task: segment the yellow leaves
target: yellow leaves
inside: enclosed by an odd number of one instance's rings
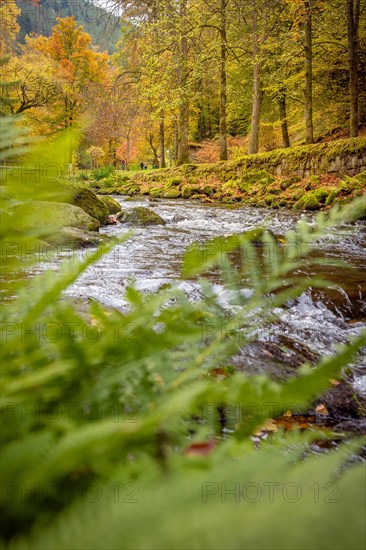
[[[15,0],[8,0],[5,2],[0,2],[0,9],[1,32],[0,37],[0,57],[3,57],[12,52],[13,46],[20,29],[17,19],[20,13],[20,8],[16,4]]]

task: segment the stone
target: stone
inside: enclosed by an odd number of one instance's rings
[[[149,208],[141,207],[136,207],[132,209],[124,211],[117,215],[120,222],[123,223],[130,223],[134,225],[140,226],[153,225],[165,225],[166,222],[157,214]]]
[[[50,237],[47,237],[47,242],[55,246],[60,246],[62,245],[73,248],[84,248],[92,246],[97,246],[105,241],[106,237],[98,233],[75,227],[64,227]]]
[[[82,208],[66,203],[62,203],[47,201],[28,201],[16,206],[13,210],[13,216],[15,216],[17,221],[17,228],[21,231],[48,230],[50,234],[64,227],[76,227],[92,231],[98,231],[100,226],[100,222],[86,213]]]
[[[306,193],[303,197],[298,200],[294,205],[294,208],[300,210],[317,210],[321,208],[321,205],[314,194],[315,193]]]
[[[97,194],[86,186],[71,184],[67,181],[59,181],[53,185],[53,194],[44,198],[51,201],[66,203],[79,207],[92,217],[99,221],[101,225],[105,225],[108,217],[108,208]]]
[[[84,187],[75,188],[74,192],[73,190],[72,204],[81,208],[88,214],[99,221],[101,225],[105,225],[107,221],[109,213],[108,207],[94,192]]]
[[[109,216],[114,215],[120,212],[121,212],[122,208],[120,204],[117,200],[112,197],[108,196],[104,196],[102,197],[98,197],[107,207]]]
[[[181,197],[181,192],[179,189],[175,188],[172,188],[165,191],[164,190],[163,197],[166,198],[175,199]]]
[[[323,188],[321,187],[314,190],[314,195],[318,201],[322,204],[324,204],[331,190],[331,188]]]

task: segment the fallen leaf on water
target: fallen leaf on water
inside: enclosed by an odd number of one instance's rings
[[[320,404],[315,408],[315,412],[317,413],[325,416],[329,415],[329,413],[327,409],[324,404]]]
[[[259,436],[263,434],[265,432],[276,432],[278,431],[278,427],[274,420],[270,419],[268,419],[258,430],[254,432],[254,435]]]
[[[193,443],[183,451],[185,455],[192,456],[206,456],[210,454],[214,449],[216,446],[216,442],[212,440],[210,440],[210,441],[198,443]]]
[[[209,373],[210,376],[214,376],[220,380],[222,380],[226,377],[228,373],[227,373],[226,369],[219,367],[218,367],[210,370]]]

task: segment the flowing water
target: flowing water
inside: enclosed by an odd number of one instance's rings
[[[151,226],[135,228],[133,236],[88,269],[68,291],[73,297],[91,297],[108,305],[122,309],[126,306],[123,296],[124,287],[133,279],[137,288],[144,292],[154,292],[167,283],[176,283],[193,299],[199,298],[199,287],[196,281],[180,279],[181,256],[189,244],[197,241],[202,242],[213,237],[243,232],[259,225],[268,227],[274,234],[281,235],[294,226],[302,215],[291,211],[246,207],[235,207],[215,206],[176,200],[161,200],[150,203],[148,199],[140,198],[126,201],[120,197],[114,197],[120,201],[124,209],[139,206],[149,206],[167,222],[165,226]],[[346,262],[347,267],[327,267],[325,262],[316,268],[304,266],[304,272],[327,276],[331,283],[327,290],[308,290],[282,310],[279,321],[269,335],[259,335],[257,342],[238,355],[234,360],[239,367],[243,365],[254,372],[272,371],[276,374],[289,370],[307,359],[314,360],[321,355],[333,353],[336,343],[346,341],[366,325],[366,308],[365,304],[366,228],[361,224],[345,225],[330,233],[317,244],[316,256],[328,260],[334,258]],[[361,358],[355,367],[353,385],[359,394],[366,396],[366,359]],[[120,236],[131,229],[126,224],[104,227],[100,232],[113,236]],[[225,301],[225,290],[216,275],[212,274],[220,300]],[[86,251],[74,251],[65,254],[82,256]],[[57,270],[57,261],[47,265]],[[306,215],[311,222],[312,216]]]

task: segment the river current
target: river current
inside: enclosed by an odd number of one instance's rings
[[[126,306],[123,296],[124,289],[133,279],[137,288],[143,292],[154,292],[167,283],[176,283],[193,299],[199,298],[199,286],[195,281],[182,279],[180,273],[182,256],[187,247],[194,242],[202,242],[213,237],[239,233],[260,226],[268,227],[275,235],[281,235],[295,226],[302,214],[290,211],[248,207],[233,208],[221,205],[209,205],[179,200],[162,200],[150,202],[148,198],[127,199],[116,197],[125,209],[137,206],[149,206],[166,221],[166,225],[134,228],[132,236],[88,269],[68,291],[69,295],[80,298],[93,298],[107,305],[122,309]],[[366,326],[366,280],[366,228],[362,223],[345,225],[329,232],[317,245],[316,254],[325,259],[335,258],[347,262],[347,267],[328,268],[325,263],[316,269],[304,267],[304,272],[320,274],[330,279],[331,284],[327,290],[308,290],[284,309],[270,337],[258,336],[264,339],[285,343],[289,354],[298,352],[305,360],[332,353],[336,344],[348,340]],[[355,365],[354,389],[366,396],[366,356]],[[245,350],[245,362],[256,372],[261,372],[260,352],[257,346]],[[123,223],[102,228],[100,232],[112,236],[119,236],[132,229]],[[59,255],[46,266],[57,271],[59,261],[69,255],[83,256],[86,252],[81,250]],[[225,290],[219,280],[215,280],[217,295],[225,302]],[[282,358],[273,358],[279,365]],[[310,213],[307,217],[311,223],[312,217]],[[236,361],[240,364],[240,353]]]

